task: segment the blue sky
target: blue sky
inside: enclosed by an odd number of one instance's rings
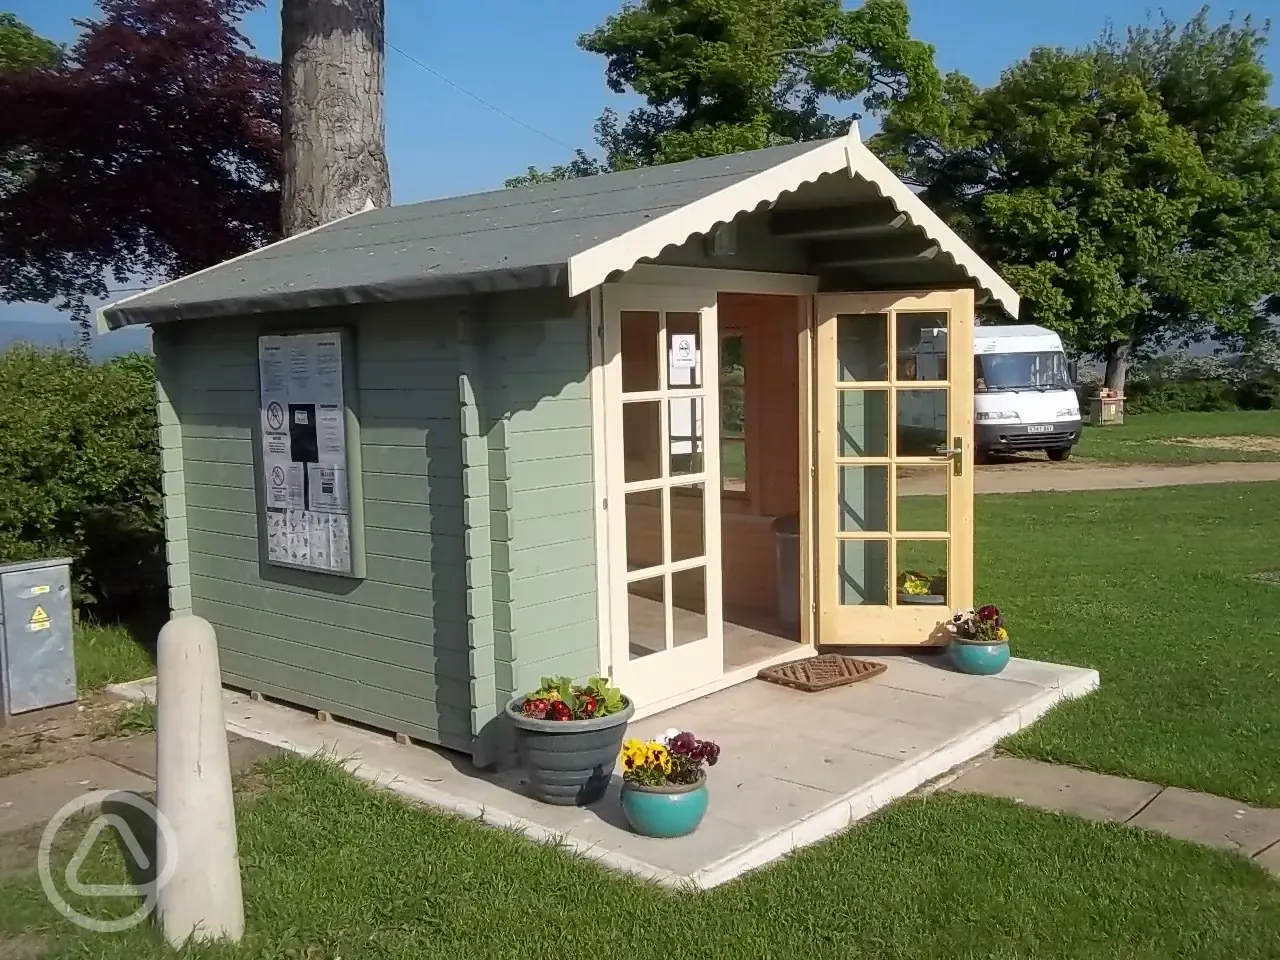
[[[609,92],[603,81],[603,59],[577,50],[575,39],[621,7],[619,0],[386,0],[389,49],[387,57],[387,133],[394,202],[400,203],[500,187],[504,179],[531,165],[544,166],[564,160],[575,146],[592,147],[592,125],[605,105],[625,111],[630,101]],[[1076,0],[1070,4],[1019,0],[916,0],[910,3],[913,34],[935,45],[940,70],[962,70],[981,84],[993,83],[1001,69],[1039,45],[1075,47],[1094,40],[1110,18],[1119,27],[1143,21],[1151,7],[1149,0]],[[66,43],[76,39],[72,19],[94,16],[93,0],[9,0],[4,6],[44,36]],[[279,56],[279,2],[275,0],[246,20],[246,31],[264,56]],[[51,308],[32,305],[0,305],[0,320],[59,319]],[[1170,0],[1162,9],[1177,21],[1185,20],[1202,5],[1198,0]],[[1280,0],[1254,0],[1250,8],[1258,18],[1280,14]],[[477,97],[521,122],[516,122],[478,101]],[[1277,55],[1273,48],[1267,57],[1274,73]],[[1223,4],[1214,11],[1224,17],[1231,8]]]

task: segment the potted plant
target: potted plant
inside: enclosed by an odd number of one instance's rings
[[[669,730],[660,741],[627,740],[623,745],[621,755],[623,774],[621,802],[624,813],[634,831],[644,836],[664,838],[686,836],[695,830],[706,813],[708,802],[705,767],[715,766],[721,750],[714,742],[698,739],[688,731]]]
[[[1010,660],[1009,637],[1004,618],[999,609],[993,605],[986,605],[974,610],[967,610],[957,613],[947,626],[951,636],[948,651],[951,661],[957,669],[964,673],[978,675],[992,675],[1000,673]]]
[[[945,574],[941,573],[935,577],[919,571],[908,570],[900,574],[898,581],[898,604],[903,605],[940,605],[946,602],[946,585]]]
[[[546,803],[560,805],[584,805],[600,800],[608,787],[629,719],[634,714],[634,705],[603,677],[593,677],[583,684],[575,684],[569,677],[543,677],[538,690],[508,702],[505,712],[515,728],[517,752],[534,796]]]

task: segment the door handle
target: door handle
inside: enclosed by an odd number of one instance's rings
[[[963,438],[956,435],[953,439],[951,447],[940,445],[935,448],[938,455],[951,457],[953,465],[953,473],[956,477],[962,475],[963,469]]]

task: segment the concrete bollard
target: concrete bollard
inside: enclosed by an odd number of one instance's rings
[[[157,831],[157,866],[163,870],[174,864],[171,880],[158,891],[157,906],[165,937],[171,945],[215,939],[239,940],[243,934],[244,916],[235,819],[216,636],[212,626],[201,617],[185,616],[170,620],[160,631],[157,650],[157,808],[171,826],[176,850],[165,849],[164,831]]]

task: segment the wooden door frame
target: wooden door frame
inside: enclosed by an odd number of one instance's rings
[[[842,301],[837,313],[877,313],[898,310],[927,311],[945,309],[951,318],[948,323],[948,358],[972,357],[975,320],[975,291],[965,288],[930,290],[824,292],[809,298],[812,305],[808,326],[808,382],[801,387],[808,392],[807,406],[802,395],[802,410],[810,413],[809,429],[801,433],[810,442],[802,452],[802,469],[809,469],[812,483],[802,485],[802,494],[813,498],[809,504],[802,504],[802,531],[807,518],[811,524],[811,546],[801,556],[812,565],[808,578],[814,608],[812,618],[815,645],[846,645],[837,628],[837,615],[841,609],[833,576],[838,564],[834,523],[824,524],[821,503],[835,501],[835,459],[823,461],[818,452],[835,443],[834,408],[824,409],[820,388],[824,380],[818,368],[822,319],[830,312],[819,305],[824,301]],[[949,611],[972,606],[974,579],[973,513],[974,475],[972,379],[967,367],[948,362],[948,399],[949,443],[953,437],[963,438],[959,475],[951,474],[948,486],[948,606],[939,609]],[[889,390],[888,429],[896,432],[896,403],[892,387],[897,385],[895,324],[889,323],[887,347],[889,358],[888,380],[865,386]],[[888,468],[888,528],[896,528],[897,456],[883,458]],[[902,609],[891,595],[888,607],[868,606],[863,612],[874,618],[884,615],[887,628]],[[935,645],[944,641],[940,631],[934,630],[909,645]],[[890,549],[890,595],[895,592],[897,572],[892,545]],[[926,536],[902,539],[935,539]],[[922,621],[931,614],[917,616]]]

